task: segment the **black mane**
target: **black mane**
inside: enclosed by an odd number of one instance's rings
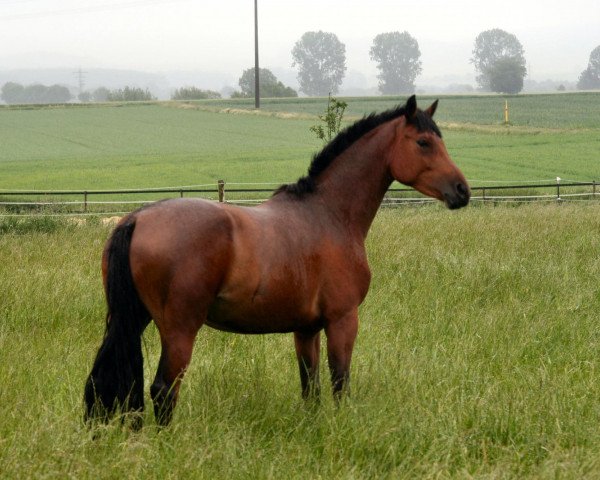
[[[275,191],[274,195],[284,192],[301,197],[308,193],[314,192],[316,188],[315,178],[320,174],[341,154],[359,139],[379,126],[406,114],[406,106],[402,105],[378,114],[374,113],[364,117],[343,130],[318,153],[313,158],[306,176],[300,177],[296,183],[282,185]],[[419,132],[432,131],[441,138],[441,133],[437,126],[430,116],[418,109],[413,117],[408,117],[408,123],[414,126]]]

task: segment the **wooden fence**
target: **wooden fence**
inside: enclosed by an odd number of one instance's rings
[[[0,215],[62,214],[67,215],[96,214],[100,215],[125,213],[137,207],[160,199],[178,197],[200,197],[215,201],[242,204],[257,204],[271,196],[278,184],[256,184],[226,183],[220,179],[216,184],[182,187],[138,189],[84,190],[0,190]],[[509,185],[476,185],[471,187],[473,202],[480,202],[572,201],[600,199],[600,183],[596,181],[584,182],[566,182],[558,180],[554,182]],[[409,188],[390,188],[383,202],[382,206],[398,206],[434,201]]]

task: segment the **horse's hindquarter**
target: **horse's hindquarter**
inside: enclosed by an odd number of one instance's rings
[[[202,322],[222,282],[230,260],[231,242],[231,223],[227,214],[211,202],[193,199],[182,199],[160,202],[134,213],[136,223],[130,250],[130,261],[134,282],[142,300],[157,323],[166,315],[181,316],[175,321],[186,322]]]

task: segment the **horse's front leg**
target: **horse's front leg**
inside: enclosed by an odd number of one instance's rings
[[[296,352],[299,368],[302,391],[302,397],[306,399],[312,396],[318,398],[320,391],[319,370],[320,348],[320,331],[314,333],[310,333],[294,332],[294,339]]]
[[[337,318],[328,319],[325,329],[327,340],[328,361],[330,370],[333,394],[336,401],[340,400],[343,394],[348,392],[349,386],[350,367],[353,348],[358,329],[358,316],[357,307],[351,311]]]

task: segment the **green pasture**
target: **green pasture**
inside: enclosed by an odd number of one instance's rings
[[[336,410],[326,386],[320,407],[302,403],[291,335],[243,336],[201,329],[172,426],[159,430],[148,411],[144,430],[133,434],[116,423],[91,433],[82,424],[82,388],[103,332],[104,308],[99,270],[100,252],[109,230],[90,218],[84,226],[54,219],[0,219],[0,478],[157,478],[256,479],[489,478],[597,478],[600,467],[600,328],[600,205],[594,203],[573,205],[475,206],[454,213],[437,206],[383,210],[376,218],[367,245],[374,278],[370,292],[360,311],[361,324],[352,367],[352,395]],[[145,335],[146,390],[159,360],[157,331],[151,325]]]
[[[242,109],[248,103],[227,101],[186,104],[163,103],[21,109],[0,108],[0,189],[96,189],[160,187],[205,184],[215,184],[219,178],[229,182],[291,182],[305,173],[311,157],[323,146],[308,129],[317,122],[315,114],[325,109],[326,99],[263,100],[263,110],[258,114]],[[581,181],[598,180],[600,176],[600,94],[576,94],[510,97],[513,126],[501,125],[504,96],[442,97],[437,115],[450,153],[472,182],[550,180],[557,178]],[[348,98],[348,119],[391,107],[403,99],[374,97],[363,99]],[[432,98],[422,98],[422,105],[427,105]],[[235,113],[218,113],[233,108]]]

